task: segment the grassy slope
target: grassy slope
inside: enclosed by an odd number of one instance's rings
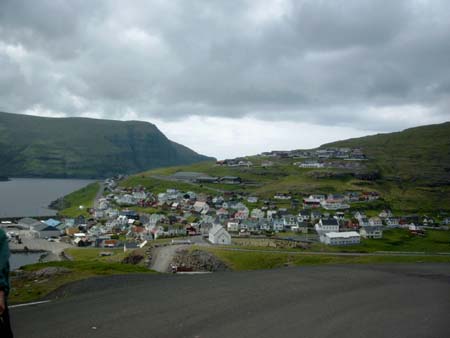
[[[436,209],[450,209],[450,164],[450,122],[440,124],[413,128],[400,132],[388,134],[382,134],[336,142],[324,145],[322,147],[361,147],[370,159],[370,164],[381,172],[383,179],[379,181],[376,187],[386,196],[387,201],[391,203],[394,209],[400,210],[425,211]]]
[[[250,157],[255,166],[251,168],[219,167],[212,162],[203,162],[185,166],[181,166],[152,170],[130,178],[124,184],[129,186],[140,184],[155,189],[159,192],[171,187],[183,190],[206,191],[205,187],[245,192],[267,198],[278,192],[291,192],[297,199],[308,193],[321,193],[355,191],[379,191],[386,203],[394,212],[419,213],[433,213],[439,210],[450,211],[450,150],[450,122],[444,124],[420,127],[397,133],[379,135],[333,143],[322,146],[347,147],[362,147],[370,160],[366,162],[369,169],[379,169],[384,177],[376,182],[363,181],[350,177],[335,179],[316,178],[311,175],[316,172],[327,171],[340,172],[336,169],[304,169],[293,166],[294,159],[270,159],[276,164],[272,167],[263,168],[258,165],[265,159],[258,157]],[[153,175],[167,176],[179,171],[189,171],[200,172],[214,176],[230,175],[242,177],[246,181],[254,184],[250,186],[216,185],[204,184],[202,187],[158,180]]]
[[[96,195],[100,186],[98,182],[92,183],[83,188],[72,193],[64,197],[65,202],[70,206],[58,212],[59,215],[73,218],[82,215],[86,217],[89,216],[87,209],[92,207]],[[84,209],[79,209],[80,205],[84,207]]]
[[[388,134],[382,134],[340,141],[324,145],[321,147],[359,147],[363,149],[366,154],[381,171],[384,177],[388,179],[399,180],[406,182],[422,183],[426,185],[432,185],[438,183],[450,184],[450,122],[440,124],[425,126],[408,129],[401,132],[397,132]]]
[[[134,173],[154,168],[185,163],[191,163],[208,159],[179,144],[170,141],[152,124],[144,122],[132,121],[115,121],[80,118],[46,118],[31,116],[0,113],[0,175],[6,176],[33,177],[86,177],[93,178],[111,176],[115,174]]]

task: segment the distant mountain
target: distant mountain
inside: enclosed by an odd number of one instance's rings
[[[184,146],[171,141],[151,123],[134,121],[120,121],[80,118],[47,118],[5,113],[0,112],[0,176],[19,177],[54,177],[93,178],[106,177],[116,174],[132,174],[155,168],[177,165],[190,164],[213,159],[199,154]]]
[[[450,185],[450,122],[440,124],[423,126],[404,130],[404,131],[357,138],[325,144],[321,148],[332,147],[345,147],[362,148],[373,166],[380,170],[384,178],[390,180],[420,184],[427,186],[442,185]]]

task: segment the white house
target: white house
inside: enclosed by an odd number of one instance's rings
[[[284,223],[282,219],[277,218],[273,218],[272,221],[272,226],[273,230],[278,232],[279,231],[283,231],[284,229]]]
[[[291,230],[295,232],[300,232],[306,234],[308,231],[308,224],[305,222],[299,222],[297,225],[292,227]]]
[[[132,205],[136,204],[136,201],[133,196],[129,194],[125,194],[125,195],[118,196],[116,199],[116,203],[120,205]]]
[[[311,217],[310,216],[310,212],[306,210],[301,210],[298,215],[298,221],[300,222],[309,221]]]
[[[237,222],[228,222],[227,225],[227,230],[233,232],[238,232],[239,230],[239,223]]]
[[[390,227],[398,227],[399,225],[400,219],[395,217],[389,217],[391,218],[386,218],[386,225]]]
[[[350,205],[346,203],[323,201],[325,202],[321,202],[321,205],[324,209],[329,210],[340,210],[349,209],[350,207]]]
[[[297,217],[292,215],[286,215],[282,217],[283,224],[284,228],[284,230],[289,230],[293,227],[297,226],[298,224]]]
[[[386,219],[384,218],[389,218],[393,216],[392,212],[389,210],[384,210],[380,212],[378,216],[381,218]]]
[[[265,217],[265,212],[260,209],[256,208],[252,210],[251,214],[251,218],[256,219],[264,219]]]
[[[369,225],[372,226],[382,226],[382,222],[381,218],[377,217],[373,217],[369,218]]]
[[[287,194],[282,193],[278,193],[274,195],[274,199],[281,200],[290,200],[291,198],[291,196]]]
[[[349,231],[351,232],[329,232],[324,234],[324,236],[321,236],[321,240],[324,244],[331,245],[350,245],[359,244],[360,242],[360,234],[354,231]]]
[[[209,211],[209,206],[206,202],[196,201],[193,207],[196,212]]]
[[[258,201],[258,197],[252,196],[251,196],[247,198],[247,202],[252,203],[257,203]]]
[[[139,192],[134,192],[132,193],[132,197],[136,200],[143,200],[147,198],[147,193],[143,191],[137,191]]]
[[[339,230],[339,224],[337,220],[332,218],[328,218],[330,219],[320,219],[319,222],[315,226],[316,231],[319,233],[334,232],[338,232]]]
[[[215,224],[211,229],[209,232],[209,241],[213,244],[230,245],[231,243],[231,237],[230,235],[221,225]]]
[[[272,220],[277,213],[277,211],[275,210],[268,210],[267,213],[267,218],[268,220]]]
[[[382,238],[383,232],[382,227],[380,226],[365,226],[360,228],[360,234],[362,238],[367,238],[378,239]]]

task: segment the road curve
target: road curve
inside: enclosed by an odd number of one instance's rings
[[[126,338],[149,337],[335,337],[409,337],[450,337],[450,264],[419,264],[393,265],[354,265],[301,267],[249,272],[232,272],[203,275],[135,275],[95,278],[73,284],[64,289],[67,296],[51,302],[33,306],[11,309],[12,322],[17,338],[122,337]]]

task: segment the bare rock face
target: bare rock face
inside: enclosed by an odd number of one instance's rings
[[[227,271],[231,269],[223,262],[213,255],[205,251],[197,250],[191,251],[187,249],[180,249],[177,253],[172,262],[178,269],[178,271],[208,271],[210,272]]]

